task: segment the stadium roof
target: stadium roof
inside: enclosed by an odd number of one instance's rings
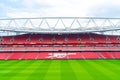
[[[118,33],[120,29],[120,18],[107,18],[91,17],[40,17],[38,18],[14,18],[4,19],[0,19],[0,29],[1,33],[4,32],[11,33],[9,32],[18,33],[84,33],[82,32],[88,33],[92,32],[96,33],[107,34],[114,35],[112,34],[119,35]]]

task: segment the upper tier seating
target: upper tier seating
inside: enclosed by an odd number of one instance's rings
[[[80,43],[91,43],[91,42],[90,38],[88,34],[79,34],[79,36],[78,36],[80,39]]]
[[[110,41],[107,42],[114,43],[119,43],[120,41],[120,40],[119,36],[108,36],[108,40]]]
[[[83,44],[87,43],[85,44],[89,43],[93,44],[94,43],[118,43],[120,42],[120,38],[117,36],[110,36],[112,35],[108,36],[97,34],[91,34],[83,33],[81,34],[26,34],[15,36],[1,36],[0,39],[0,44],[79,44],[79,43]]]
[[[89,34],[93,40],[92,44],[93,43],[107,43],[106,36],[102,35],[94,34]]]

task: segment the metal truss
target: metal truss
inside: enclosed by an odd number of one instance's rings
[[[41,17],[39,18],[18,18],[4,19],[0,19],[0,31],[2,32],[6,32],[23,33],[42,33],[40,34],[49,33],[53,34],[56,33],[84,33],[82,32],[86,33],[90,33],[91,32],[105,34],[110,34],[110,35],[114,33],[115,34],[120,35],[119,33],[120,29],[120,18],[105,18],[89,17]]]

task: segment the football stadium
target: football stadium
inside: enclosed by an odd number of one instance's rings
[[[120,78],[119,73],[120,75],[120,22],[120,18],[112,18],[90,17],[40,17],[38,18],[18,18],[0,19],[0,79],[3,80],[119,80]]]

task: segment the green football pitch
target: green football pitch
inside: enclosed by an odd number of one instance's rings
[[[11,61],[7,60],[5,61],[0,61],[0,80],[120,80],[120,60],[15,60]]]

